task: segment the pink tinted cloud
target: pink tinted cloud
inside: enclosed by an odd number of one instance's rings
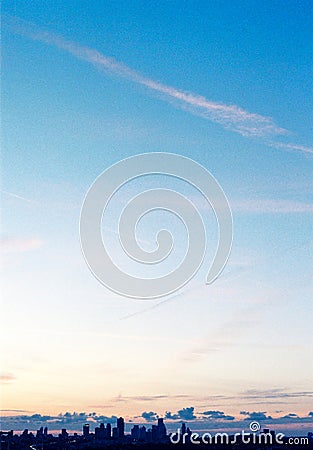
[[[26,252],[38,249],[39,248],[43,245],[43,241],[39,239],[33,238],[3,238],[0,242],[0,248],[3,254],[13,253]]]

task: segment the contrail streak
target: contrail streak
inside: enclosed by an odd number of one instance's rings
[[[305,146],[295,144],[267,141],[271,136],[289,134],[287,130],[276,125],[272,118],[249,112],[236,105],[228,105],[211,101],[202,96],[192,93],[179,90],[171,86],[166,85],[146,77],[122,63],[110,57],[104,55],[98,51],[65,39],[61,36],[45,31],[38,29],[35,25],[15,17],[7,17],[7,22],[11,30],[18,34],[26,36],[33,40],[42,42],[56,47],[71,54],[77,58],[90,63],[97,67],[129,80],[159,94],[168,101],[174,102],[182,109],[187,110],[193,114],[200,116],[220,124],[225,128],[236,132],[244,136],[265,139],[265,143],[271,147],[280,148],[287,150],[299,151],[303,153],[313,153],[313,149]]]
[[[1,193],[8,196],[24,201],[28,203],[35,204],[37,204],[38,203],[33,200],[29,199],[22,196],[8,191],[2,190],[1,189]]]

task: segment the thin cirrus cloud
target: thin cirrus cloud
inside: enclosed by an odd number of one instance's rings
[[[307,203],[290,200],[280,199],[252,199],[250,200],[234,201],[231,205],[233,210],[240,213],[261,214],[282,214],[313,213],[313,203]]]
[[[256,389],[250,389],[242,393],[242,397],[246,399],[273,399],[297,398],[309,397],[313,397],[313,391],[295,391],[291,392],[280,388],[275,388],[273,389],[262,390]]]
[[[3,384],[9,383],[15,380],[16,378],[14,374],[7,372],[1,372],[0,375],[0,383]]]
[[[69,53],[79,59],[87,62],[99,68],[121,77],[125,78],[156,93],[169,102],[173,102],[182,109],[189,111],[191,113],[220,124],[225,128],[236,132],[244,136],[249,137],[267,139],[267,145],[281,149],[299,151],[303,153],[313,153],[313,149],[305,146],[289,143],[275,142],[269,139],[274,136],[284,135],[289,133],[287,130],[276,125],[272,118],[255,113],[251,113],[236,105],[219,103],[209,100],[202,96],[189,92],[185,92],[168,85],[163,84],[145,76],[111,57],[106,56],[96,50],[67,40],[61,36],[45,31],[38,29],[35,25],[15,17],[7,17],[6,20],[11,30],[18,34],[26,36],[32,40],[39,41],[58,48]]]
[[[38,249],[43,245],[43,241],[39,239],[33,238],[22,238],[8,237],[6,238],[2,238],[0,242],[0,249],[3,254],[16,253],[26,252]]]
[[[304,153],[311,154],[313,153],[313,148],[301,145],[289,143],[275,142],[268,142],[268,145],[271,147],[293,151],[299,151]]]
[[[229,199],[230,206],[233,212],[251,214],[296,214],[313,213],[313,204],[309,202],[303,202],[298,200],[278,198],[275,199],[271,198],[248,198],[242,199],[238,198]],[[192,200],[199,210],[204,211],[213,209],[209,202],[199,192],[195,195],[188,195],[189,200]],[[177,201],[173,203],[173,208],[177,205]]]
[[[220,351],[225,348],[231,347],[236,344],[237,341],[241,339],[248,329],[257,325],[259,317],[258,316],[259,304],[239,311],[232,318],[223,324],[214,331],[195,341],[190,347],[183,350],[179,358],[182,362],[189,363],[193,363],[206,357],[213,352]]]

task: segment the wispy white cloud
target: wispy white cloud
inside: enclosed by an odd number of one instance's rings
[[[290,151],[299,151],[308,154],[313,154],[313,148],[307,146],[290,143],[276,142],[268,142],[268,145],[274,148],[283,149]]]
[[[251,199],[249,200],[244,200],[231,202],[232,210],[238,212],[256,214],[282,214],[305,213],[313,213],[313,204],[285,199]]]
[[[313,213],[313,203],[285,198],[266,198],[256,197],[254,198],[237,198],[229,199],[230,207],[234,213],[257,214],[298,214]],[[205,211],[212,208],[208,202],[202,195],[197,193],[196,195],[189,195],[188,197],[200,211]]]
[[[70,41],[58,35],[41,30],[32,24],[17,18],[7,18],[8,23],[13,31],[26,36],[34,40],[46,43],[52,45],[69,53],[78,58],[119,76],[126,78],[159,94],[168,101],[176,103],[182,109],[186,109],[193,114],[201,116],[214,122],[220,123],[225,128],[236,132],[244,136],[260,138],[266,139],[274,135],[288,134],[288,131],[283,128],[276,125],[272,118],[261,115],[256,113],[252,113],[236,105],[220,103],[209,100],[202,96],[190,92],[186,92],[146,77],[122,63],[111,57],[106,56],[94,49],[86,47]],[[291,150],[295,150],[307,153],[312,153],[313,149],[299,145],[277,143],[273,143],[269,145],[279,148],[286,148]]]
[[[7,253],[26,252],[34,250],[39,248],[43,245],[43,241],[39,239],[33,238],[15,238],[9,237],[7,238],[2,238],[0,242],[0,249],[2,253],[7,254]]]
[[[202,338],[193,342],[191,347],[184,349],[180,356],[181,361],[193,363],[206,357],[210,353],[219,351],[225,348],[233,346],[240,340],[243,335],[246,335],[247,330],[257,325],[259,321],[258,313],[259,309],[259,304],[258,304],[240,311],[234,315],[234,317],[223,324],[216,329],[211,331]]]
[[[308,201],[301,201],[290,198],[279,198],[279,193],[276,198],[272,198],[257,196],[252,196],[249,191],[245,198],[239,197],[228,198],[231,209],[234,213],[255,214],[304,214],[313,212],[313,203]],[[199,192],[195,191],[186,195],[189,201],[191,201],[198,211],[206,214],[208,210],[213,211],[209,201]],[[182,211],[188,212],[185,208],[185,204],[181,201],[176,199],[168,203],[175,211],[178,203]],[[304,187],[296,185],[292,189],[293,191],[301,189],[308,198],[309,191],[307,186]],[[151,247],[151,242],[140,239],[137,240],[146,246]],[[116,229],[106,227],[106,231],[110,233],[117,233]],[[281,195],[282,197],[286,197],[287,187]],[[135,196],[137,191],[134,191],[133,197]],[[143,199],[142,201],[143,206],[145,206]]]

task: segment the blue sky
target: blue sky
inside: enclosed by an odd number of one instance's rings
[[[312,8],[309,2],[181,2],[40,2],[12,1],[3,3],[3,118],[2,205],[4,213],[2,229],[5,322],[3,331],[8,351],[3,362],[4,409],[55,415],[62,411],[95,411],[106,415],[123,414],[131,418],[148,408],[141,396],[150,396],[149,409],[161,413],[192,406],[198,411],[220,409],[239,418],[241,410],[265,411],[272,416],[296,413],[303,418],[311,409],[312,361],[309,357],[312,340],[312,291],[310,279],[312,223],[311,182],[312,160],[312,89],[311,32]],[[78,231],[80,207],[88,187],[103,170],[124,157],[151,151],[171,152],[190,157],[205,166],[219,181],[231,204],[234,221],[234,243],[230,260],[220,279],[210,287],[202,284],[213,250],[212,245],[197,278],[187,287],[169,299],[144,303],[115,296],[93,279],[81,255]],[[215,228],[213,217],[202,210],[214,244]],[[152,220],[142,227],[142,239],[149,242],[151,227],[159,222]],[[265,394],[248,401],[245,392],[254,389]],[[117,233],[108,231],[108,245],[114,248]],[[272,388],[282,395],[266,398]],[[148,187],[161,181],[149,180]],[[178,237],[181,230],[174,224]],[[290,399],[289,393],[299,393]]]

